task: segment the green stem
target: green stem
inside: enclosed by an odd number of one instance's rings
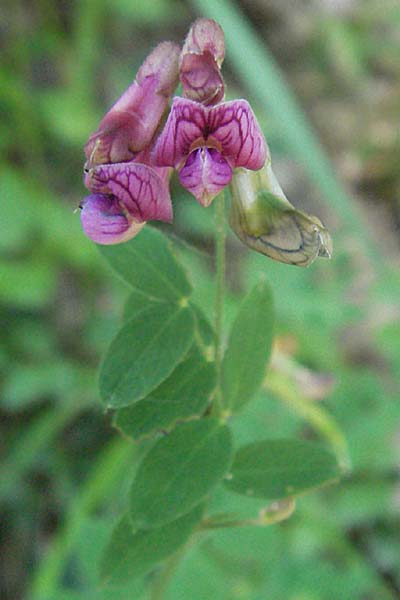
[[[220,417],[223,415],[223,400],[221,386],[221,370],[223,354],[223,344],[222,346],[223,332],[224,298],[225,288],[225,216],[224,195],[223,191],[215,201],[215,224],[216,228],[215,241],[215,259],[216,281],[215,306],[215,340],[214,349],[217,374],[217,389],[213,406],[212,411],[213,416]],[[183,547],[183,549],[175,554],[166,562],[165,566],[156,580],[150,592],[150,600],[162,600],[168,586],[185,551],[186,547]]]
[[[222,343],[223,335],[223,319],[224,305],[225,283],[225,217],[224,194],[223,191],[215,201],[216,206],[215,211],[216,224],[215,247],[216,284],[215,305],[215,361],[217,373],[217,390],[212,413],[219,418],[223,412],[223,400],[221,386],[221,371],[223,355],[223,347]]]
[[[281,376],[271,369],[264,383],[265,388],[270,390],[281,400],[295,412],[303,418],[322,436],[330,443],[337,457],[340,464],[345,471],[350,470],[350,458],[346,439],[333,418],[320,406],[315,403],[304,398],[285,378]]]

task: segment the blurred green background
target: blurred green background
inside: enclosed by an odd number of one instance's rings
[[[0,7],[0,193],[1,211],[0,260],[1,378],[0,595],[3,600],[143,599],[143,581],[116,590],[103,590],[97,581],[97,558],[122,505],[137,450],[114,431],[98,403],[95,369],[119,322],[126,291],[105,266],[94,244],[83,236],[75,209],[86,192],[82,184],[83,145],[103,114],[128,85],[148,51],[164,38],[182,42],[191,22],[199,15],[215,17],[224,26],[227,40],[226,77],[229,97],[245,96],[251,101],[269,142],[276,173],[293,204],[320,216],[333,235],[335,250],[333,261],[319,261],[305,270],[278,264],[248,251],[231,235],[228,240],[228,322],[250,284],[263,272],[273,285],[277,309],[277,346],[268,387],[234,425],[239,443],[264,437],[301,436],[325,438],[345,461],[349,452],[353,471],[339,484],[302,498],[289,521],[267,528],[217,532],[190,549],[168,589],[167,600],[265,600],[400,599],[400,407],[398,398],[400,362],[399,276],[400,218],[399,116],[400,108],[400,6],[396,0],[243,0],[239,2],[166,0],[15,0]],[[175,223],[165,231],[179,238],[176,244],[194,280],[198,301],[212,313],[213,209],[204,210],[173,181]]]

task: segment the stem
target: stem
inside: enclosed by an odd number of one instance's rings
[[[349,470],[351,463],[346,439],[332,416],[314,402],[307,400],[288,382],[276,372],[271,369],[264,383],[265,388],[270,390],[281,400],[295,412],[303,418],[322,436],[329,442],[337,456],[339,463],[345,471]]]
[[[215,211],[216,226],[215,245],[215,259],[216,281],[215,306],[215,340],[214,347],[217,376],[217,386],[215,398],[212,408],[212,415],[216,417],[221,417],[223,413],[223,400],[221,386],[221,370],[223,354],[222,342],[223,334],[223,322],[225,279],[225,217],[224,194],[223,191],[215,201],[216,206]],[[166,563],[150,592],[150,600],[163,600],[166,590],[185,551],[185,546],[181,551],[172,556]]]
[[[215,362],[217,374],[217,388],[216,395],[212,412],[216,417],[220,417],[223,412],[223,400],[221,386],[221,372],[223,353],[222,341],[223,335],[223,318],[224,304],[225,282],[225,218],[224,193],[222,192],[215,201],[216,205],[215,213],[216,223],[215,250],[216,283],[215,306]]]

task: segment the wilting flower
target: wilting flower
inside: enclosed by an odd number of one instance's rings
[[[102,244],[112,244],[125,241],[136,235],[148,220],[160,220],[170,222],[172,218],[172,209],[168,183],[170,169],[153,166],[150,159],[150,150],[154,137],[168,104],[169,97],[178,83],[178,71],[179,47],[171,42],[163,42],[147,58],[140,69],[134,82],[103,118],[97,130],[90,136],[85,148],[86,159],[84,180],[86,187],[93,193],[81,202],[81,220],[84,231],[93,240]]]
[[[300,266],[309,266],[317,257],[330,258],[332,253],[332,241],[328,232],[317,217],[309,215],[295,208],[288,200],[284,194],[272,170],[269,160],[261,171],[253,172],[243,169],[237,170],[233,176],[231,186],[232,198],[229,218],[231,227],[240,240],[252,249],[265,255],[277,261]]]

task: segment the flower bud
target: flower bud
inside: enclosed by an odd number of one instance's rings
[[[231,184],[232,199],[229,220],[232,229],[242,242],[254,250],[268,256],[276,261],[299,266],[309,266],[317,257],[330,258],[332,253],[332,241],[328,232],[317,217],[309,215],[295,208],[286,198],[268,162],[260,171],[251,171],[242,168],[236,170],[232,178]]]
[[[85,168],[89,169],[100,164],[126,162],[134,159],[137,153],[145,149],[150,143],[160,123],[162,117],[167,107],[169,98],[178,83],[179,46],[171,42],[163,42],[157,46],[140,67],[136,79],[106,114],[100,123],[99,127],[90,137],[85,146],[85,153],[87,160]]]
[[[220,70],[224,58],[225,48],[223,29],[215,21],[203,18],[199,18],[194,22],[186,38],[180,57],[180,78],[184,97],[208,105],[216,104],[224,99],[224,82]]]

